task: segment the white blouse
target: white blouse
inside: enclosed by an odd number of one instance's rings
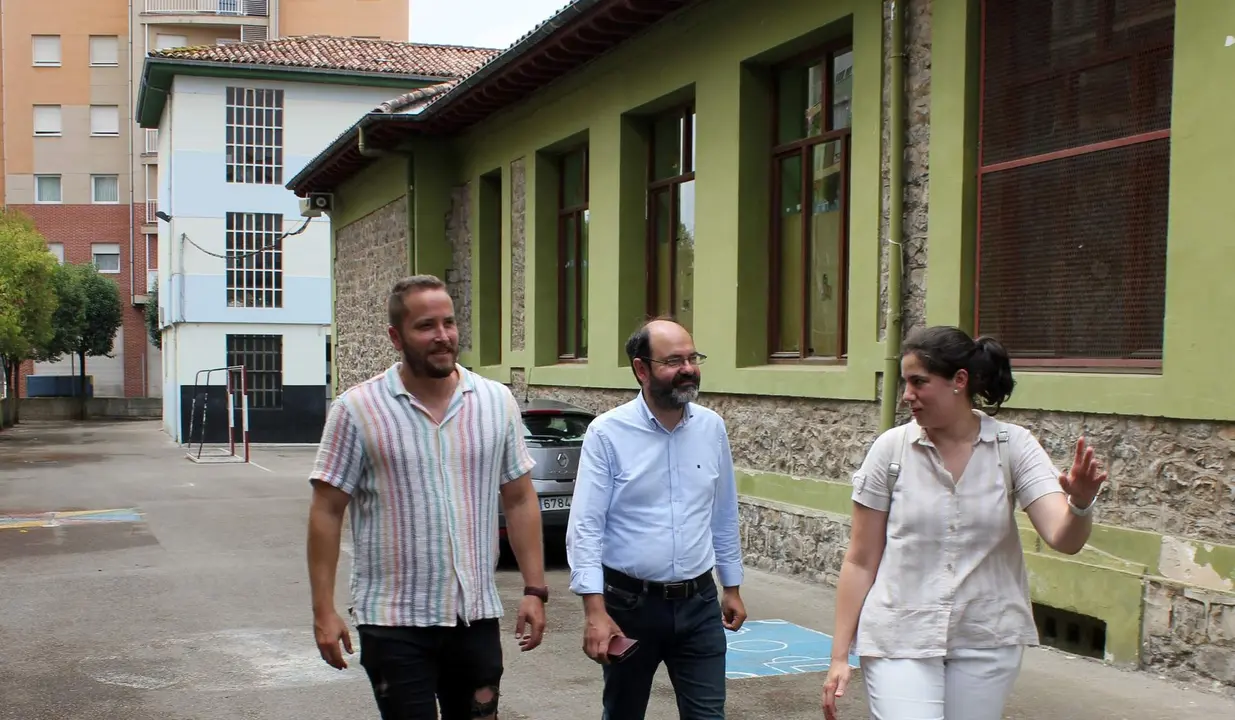
[[[1026,565],[997,444],[1006,440],[1004,455],[1010,462],[1012,494],[1022,510],[1045,494],[1061,492],[1059,472],[1039,442],[1022,426],[1001,422],[975,409],[982,422],[971,458],[959,482],[954,482],[937,449],[914,420],[878,436],[853,480],[852,500],[872,509],[888,512],[885,550],[873,585],[864,601],[853,651],[860,656],[912,658],[943,656],[951,649],[1038,644],[1039,638],[1032,614]],[[899,471],[890,483],[889,465],[899,460]]]

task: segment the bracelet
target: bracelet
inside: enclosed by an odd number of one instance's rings
[[[1069,509],[1073,514],[1082,517],[1086,517],[1091,515],[1098,499],[1096,494],[1089,504],[1085,508],[1080,508],[1073,504],[1071,496],[1066,496]]]

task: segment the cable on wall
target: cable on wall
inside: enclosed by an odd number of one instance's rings
[[[206,255],[227,260],[241,259],[253,256],[269,250],[275,249],[283,239],[300,234],[306,230],[311,218],[306,218],[300,227],[293,231],[281,234],[271,243],[255,250],[242,253],[230,253],[220,254],[207,250],[194,242],[185,232],[181,234],[181,239],[191,245]]]

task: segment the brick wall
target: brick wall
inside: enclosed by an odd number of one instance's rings
[[[130,266],[138,292],[144,292],[146,271],[144,239],[141,233],[141,224],[144,219],[145,203],[131,205],[91,205],[75,204],[53,205],[13,205],[9,207],[30,216],[49,243],[63,243],[65,262],[76,263],[90,262],[92,256],[91,247],[93,243],[117,243],[120,247],[120,273],[109,277],[119,285],[123,316],[124,338],[123,348],[113,348],[113,352],[122,351],[124,360],[124,393],[126,397],[141,397],[147,395],[143,371],[147,350],[143,307],[132,304],[133,289],[130,283]],[[25,376],[33,372],[33,363],[26,362],[22,367],[20,393],[25,396]],[[132,219],[133,257],[130,257],[130,214]]]

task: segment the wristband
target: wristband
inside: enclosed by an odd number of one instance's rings
[[[1097,496],[1096,494],[1089,504],[1085,508],[1080,508],[1073,504],[1071,496],[1066,496],[1069,509],[1073,514],[1082,517],[1086,517],[1091,515],[1097,500]]]

